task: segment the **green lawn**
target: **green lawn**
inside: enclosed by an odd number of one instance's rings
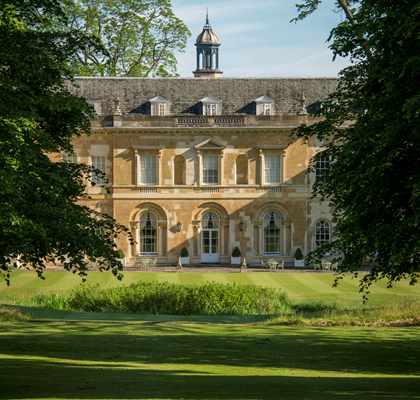
[[[204,273],[197,272],[189,273],[141,273],[131,272],[125,273],[123,281],[119,282],[109,273],[93,272],[89,274],[88,281],[94,283],[99,283],[103,287],[108,287],[129,284],[138,280],[150,280],[167,281],[178,283],[201,283],[206,281],[225,282],[223,283],[234,282],[241,284],[252,284],[271,287],[281,288],[285,290],[292,301],[297,302],[315,302],[334,303],[345,306],[354,306],[361,303],[361,296],[358,292],[357,281],[349,277],[342,281],[337,288],[333,288],[334,275],[327,273],[308,273],[296,272],[274,273],[267,272],[227,273],[210,272]],[[12,275],[11,287],[7,287],[4,283],[0,282],[0,303],[20,303],[39,293],[68,291],[80,284],[80,277],[64,272],[50,272],[45,274],[46,278],[43,282],[32,273],[18,272]],[[420,285],[410,286],[405,282],[401,282],[392,290],[386,288],[383,282],[373,289],[370,298],[370,304],[374,305],[381,304],[393,304],[408,301],[420,301]]]
[[[278,326],[239,317],[185,317],[95,313],[69,313],[32,309],[33,320],[25,322],[0,322],[0,399],[11,399],[230,399],[321,400],[420,399],[420,328],[370,328],[350,327],[320,328]],[[141,279],[190,283],[207,281],[250,283],[284,288],[294,302],[333,302],[346,306],[361,304],[356,282],[348,279],[337,289],[331,288],[332,275],[317,273],[257,273],[126,273],[124,284]],[[36,293],[66,291],[79,284],[79,278],[67,273],[47,273],[45,281],[38,281],[32,274],[20,273],[13,276],[11,287],[1,286],[0,303],[23,302]],[[414,288],[402,283],[391,291],[379,286],[370,299],[375,305],[420,300],[420,288]],[[108,274],[92,273],[88,279],[107,287],[119,284]]]
[[[22,323],[4,323],[0,335],[0,398],[9,399],[270,399],[318,399],[323,400],[346,399],[420,399],[420,329],[303,328],[275,327],[262,324],[249,324],[191,318],[187,321],[166,317],[144,317],[142,321],[125,320],[123,315],[92,315],[96,320],[86,321],[78,318],[87,316],[71,313],[71,320],[38,320]]]

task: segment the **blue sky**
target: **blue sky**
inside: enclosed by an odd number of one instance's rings
[[[334,11],[333,0],[324,0],[322,7],[317,13],[298,23],[288,23],[296,14],[295,4],[298,0],[173,0],[174,11],[187,25],[192,33],[186,52],[178,55],[178,69],[181,76],[191,76],[195,66],[195,39],[202,29],[205,19],[206,6],[209,8],[210,22],[213,28],[221,36],[222,44],[220,51],[221,65],[225,77],[267,77],[271,76],[290,77],[335,77],[339,70],[349,64],[346,59],[338,59],[333,62],[331,53],[326,42],[331,29],[344,17]]]

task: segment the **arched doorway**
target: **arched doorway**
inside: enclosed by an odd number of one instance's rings
[[[220,218],[216,213],[212,212],[206,212],[203,216],[202,220],[201,243],[201,263],[218,263],[220,259]]]

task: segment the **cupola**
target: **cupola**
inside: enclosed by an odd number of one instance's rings
[[[198,36],[195,44],[197,51],[197,68],[193,75],[197,78],[205,78],[212,79],[221,77],[223,72],[219,70],[219,48],[221,45],[221,41],[218,35],[212,28],[209,22],[208,12],[207,11],[206,19],[206,23],[203,28],[202,32]]]

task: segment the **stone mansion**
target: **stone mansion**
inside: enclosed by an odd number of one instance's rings
[[[312,114],[321,100],[335,89],[336,80],[327,78],[283,79],[239,79],[223,78],[219,65],[220,39],[207,21],[196,42],[197,56],[194,78],[77,78],[72,89],[75,94],[85,97],[95,109],[97,116],[92,123],[92,135],[79,138],[74,142],[75,154],[63,156],[90,164],[106,173],[106,182],[96,177],[97,185],[88,188],[90,199],[83,202],[100,211],[108,213],[131,230],[136,243],[132,246],[127,238],[121,238],[118,244],[125,254],[128,267],[140,263],[143,257],[156,257],[158,264],[176,264],[182,248],[188,249],[191,264],[230,264],[233,248],[238,247],[250,266],[265,259],[292,260],[298,247],[305,254],[321,243],[330,240],[332,230],[330,213],[327,205],[310,196],[315,174],[322,174],[328,161],[320,159],[313,174],[307,172],[309,162],[320,149],[316,140],[306,142],[291,137],[290,132],[301,124],[309,124],[318,120]]]

